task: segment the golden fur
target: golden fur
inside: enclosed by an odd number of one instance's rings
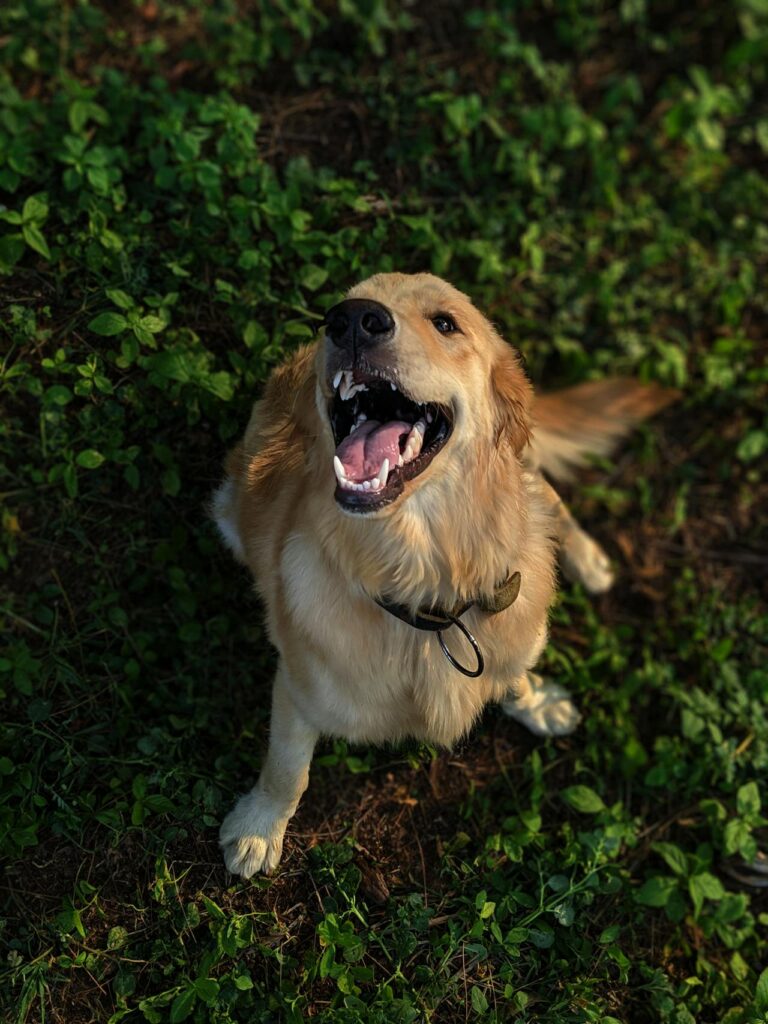
[[[375,299],[392,311],[398,326],[391,347],[399,378],[416,402],[440,402],[454,410],[454,429],[445,447],[395,502],[370,515],[348,514],[334,501],[334,440],[326,409],[330,397],[328,340],[301,349],[271,376],[261,400],[256,403],[243,440],[227,457],[227,479],[214,500],[214,515],[236,555],[250,568],[265,606],[269,635],[280,656],[274,692],[270,747],[260,781],[225,820],[220,837],[229,869],[245,876],[276,867],[285,827],[306,785],[313,746],[319,734],[342,736],[354,742],[382,742],[410,736],[449,746],[465,733],[486,703],[501,700],[505,710],[539,733],[570,732],[579,718],[566,692],[531,672],[546,642],[548,609],[554,595],[556,546],[567,572],[597,592],[613,581],[606,556],[572,519],[538,470],[562,474],[589,451],[605,452],[634,421],[666,403],[667,394],[627,382],[600,382],[536,402],[515,352],[463,294],[432,275],[380,274],[353,288],[347,297]],[[437,604],[448,607],[489,594],[514,570],[522,573],[519,599],[502,613],[490,615],[473,608],[462,617],[485,654],[486,672],[474,679],[461,676],[445,659],[434,636],[401,622],[379,607],[373,598],[386,595],[413,610]],[[442,336],[429,321],[437,309],[450,314],[461,326],[461,334]],[[445,635],[450,648],[466,663],[473,660],[455,629]]]

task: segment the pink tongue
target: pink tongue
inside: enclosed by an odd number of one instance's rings
[[[413,424],[401,421],[391,421],[381,425],[376,421],[364,421],[353,433],[343,440],[336,450],[336,454],[342,463],[347,477],[354,482],[359,482],[376,477],[384,459],[389,459],[390,470],[397,466],[400,453],[399,439],[409,434]]]

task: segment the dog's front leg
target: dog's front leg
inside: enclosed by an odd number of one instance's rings
[[[256,786],[239,800],[222,824],[219,838],[227,868],[245,879],[260,871],[269,873],[275,869],[280,860],[286,826],[307,786],[310,763],[318,734],[306,721],[295,705],[285,681],[286,666],[280,664],[274,684],[269,745],[265,762]]]

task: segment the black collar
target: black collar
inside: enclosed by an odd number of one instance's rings
[[[449,610],[434,605],[426,609],[419,609],[414,615],[406,605],[378,597],[375,602],[386,611],[414,628],[424,631],[436,632],[442,651],[455,669],[470,677],[478,677],[484,670],[484,660],[476,639],[459,618],[471,608],[475,607],[488,614],[496,614],[508,608],[518,597],[521,581],[520,571],[512,573],[490,596],[483,596],[462,605],[458,605]],[[457,661],[448,649],[442,636],[442,631],[454,625],[458,627],[474,650],[478,663],[474,670],[468,668]]]

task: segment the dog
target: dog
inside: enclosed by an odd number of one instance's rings
[[[213,498],[212,515],[233,555],[250,569],[265,607],[268,635],[280,655],[273,689],[269,746],[258,783],[224,819],[219,836],[227,869],[244,877],[275,871],[281,856],[285,829],[306,787],[314,747],[321,734],[374,745],[410,737],[448,748],[466,733],[488,702],[499,701],[504,712],[541,736],[565,735],[575,729],[580,716],[566,689],[532,671],[547,641],[548,611],[554,597],[557,553],[565,574],[594,594],[607,590],[614,582],[610,561],[599,545],[576,523],[547,479],[564,480],[592,454],[607,455],[634,424],[670,403],[673,392],[627,380],[601,380],[536,398],[517,354],[465,295],[432,274],[378,274],[356,286],[326,314],[322,339],[300,349],[274,371],[253,411],[244,436],[227,458],[225,480]]]

